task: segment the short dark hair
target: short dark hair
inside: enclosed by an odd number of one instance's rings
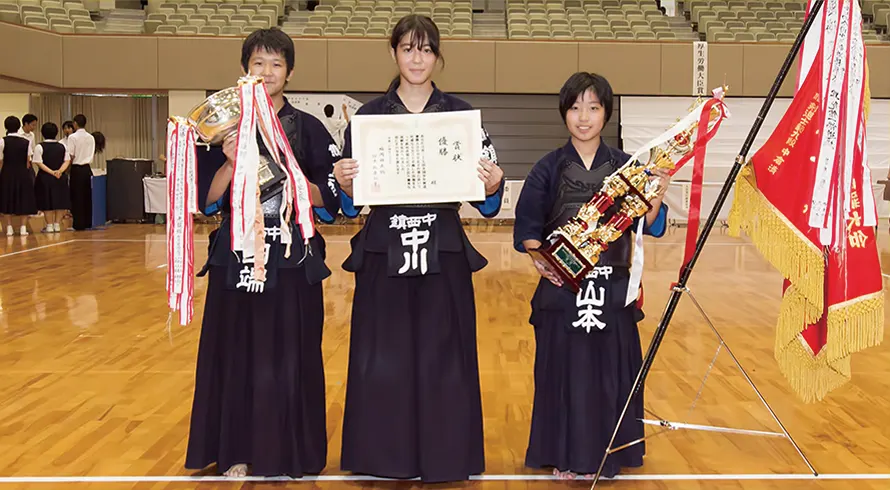
[[[37,116],[33,114],[29,113],[25,115],[24,115],[22,119],[23,126],[25,124],[29,124],[33,122],[38,120]]]
[[[51,122],[47,122],[42,125],[41,129],[41,133],[44,139],[54,139],[57,137],[59,129],[55,123]]]
[[[77,114],[79,115],[74,116],[73,121],[79,129],[80,128],[85,128],[87,123],[87,121],[86,117],[82,114]]]
[[[444,64],[444,58],[442,55],[440,45],[440,33],[437,25],[430,17],[418,14],[410,14],[401,18],[393,28],[390,38],[390,45],[393,50],[397,50],[402,38],[406,35],[410,36],[408,41],[412,47],[421,48],[424,43],[429,46],[432,53],[436,56],[437,60]],[[397,75],[390,85],[388,91],[394,90],[398,85],[401,77]]]
[[[334,113],[334,107],[330,104],[326,104],[324,108],[324,112],[327,117],[332,117]]]
[[[597,74],[585,72],[579,72],[574,74],[568,79],[560,90],[559,99],[559,108],[560,114],[564,122],[568,111],[581,95],[591,88],[605,111],[604,124],[609,122],[612,115],[613,107],[613,93],[612,88],[608,81],[602,76]]]
[[[245,72],[249,73],[248,63],[251,56],[258,50],[264,50],[268,52],[281,55],[285,58],[287,67],[287,73],[289,74],[293,71],[295,62],[295,50],[293,41],[290,36],[277,27],[257,30],[251,33],[245,40],[242,45],[241,64]]]
[[[14,116],[8,116],[4,121],[4,125],[6,130],[8,134],[17,132],[21,127],[21,123],[18,117]]]
[[[64,129],[68,128],[74,130],[74,126],[73,121],[69,120],[64,122],[63,121],[62,128]]]

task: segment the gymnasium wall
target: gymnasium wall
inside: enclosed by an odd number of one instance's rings
[[[20,118],[29,111],[29,94],[4,93],[0,93],[0,121],[11,115],[16,116]]]
[[[0,22],[0,39],[14,40],[15,49],[3,50],[0,62],[1,91],[24,91],[68,89],[150,91],[219,89],[233,85],[240,73],[240,38],[60,34]],[[692,89],[693,60],[691,43],[514,41],[500,40],[448,40],[442,42],[447,67],[436,79],[443,90],[462,93],[529,94],[555,94],[566,78],[576,70],[595,71],[607,76],[621,95],[688,95]],[[297,55],[296,74],[287,88],[291,91],[328,92],[376,92],[387,86],[395,71],[385,40],[376,39],[299,39],[295,39]],[[786,44],[711,44],[708,55],[708,87],[728,84],[733,95],[765,96],[790,46]],[[890,97],[890,46],[868,46],[873,97]],[[791,84],[786,82],[780,95],[791,95]]]
[[[506,204],[500,217],[510,219],[524,179],[533,164],[545,154],[564,144],[568,135],[558,112],[558,90],[568,76],[578,70],[597,71],[608,78],[616,91],[614,115],[604,132],[605,142],[630,152],[668,126],[692,104],[692,45],[688,43],[611,43],[448,39],[442,43],[446,68],[435,77],[438,87],[457,94],[482,111],[484,123],[490,133],[508,181]],[[220,38],[107,35],[63,35],[0,22],[0,37],[16,40],[17,50],[4,50],[0,62],[0,94],[0,110],[21,116],[27,107],[13,103],[29,93],[44,93],[44,98],[65,97],[68,92],[152,93],[162,95],[165,107],[159,108],[156,132],[134,126],[132,138],[120,133],[109,148],[111,155],[148,157],[154,146],[162,153],[166,115],[183,115],[209,92],[232,85],[240,74],[240,38]],[[706,167],[705,209],[709,209],[739,147],[790,46],[773,44],[710,44],[708,48],[708,88],[723,84],[729,85],[730,105],[735,115],[710,147]],[[292,93],[343,93],[363,103],[380,94],[396,73],[384,39],[300,39],[296,39],[296,74],[286,89]],[[877,99],[869,126],[870,163],[879,196],[890,162],[890,52],[889,46],[868,46],[872,97]],[[679,221],[685,221],[689,169],[683,169],[667,197]],[[787,106],[797,68],[793,68],[751,154],[774,127],[774,123]],[[125,122],[147,112],[107,107]],[[92,105],[92,121],[101,122],[107,101]],[[890,215],[890,206],[879,198],[881,216]],[[32,101],[31,112],[47,112]],[[475,210],[465,206],[466,216],[475,216]],[[92,127],[105,132],[111,128]]]

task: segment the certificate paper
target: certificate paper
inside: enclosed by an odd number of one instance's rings
[[[432,113],[384,115],[355,115],[351,121],[352,158],[358,162],[359,171],[354,181],[354,201],[356,205],[394,205],[484,201],[485,187],[478,174],[479,162],[482,155],[482,136],[481,113],[477,110]]]

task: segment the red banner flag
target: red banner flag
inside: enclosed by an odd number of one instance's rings
[[[861,34],[861,15],[858,2],[849,0],[827,0],[809,32],[802,50],[800,75],[794,100],[769,139],[744,168],[738,179],[730,219],[731,232],[745,231],[765,258],[784,275],[783,298],[776,333],[775,355],[780,368],[796,393],[807,402],[819,400],[851,378],[850,358],[853,353],[881,343],[883,336],[883,287],[876,237],[877,215],[866,150],[866,123],[869,96],[865,52]]]

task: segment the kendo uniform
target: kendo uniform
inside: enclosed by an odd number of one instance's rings
[[[28,161],[30,145],[29,140],[22,136],[11,133],[2,139],[3,145],[1,150],[3,163],[0,169],[0,215],[29,216],[37,213],[34,191],[34,174],[28,167]]]
[[[66,210],[71,208],[70,192],[67,172],[59,178],[40,170],[35,178],[34,191],[38,210],[43,211]],[[40,148],[40,162],[51,170],[59,170],[63,165],[67,155],[67,149],[63,144],[54,140],[46,140],[38,144]]]
[[[324,316],[322,281],[331,274],[325,263],[325,243],[318,230],[305,248],[300,229],[291,218],[289,224],[293,240],[288,258],[278,232],[281,192],[264,200],[267,263],[265,284],[253,280],[253,264],[231,250],[231,199],[227,190],[223,198],[204,209],[205,214],[223,213],[220,228],[211,233],[207,264],[198,276],[209,275],[196,372],[196,383],[185,468],[202,469],[216,462],[221,472],[236,464],[249,464],[253,475],[300,477],[321,472],[325,466],[327,453],[325,386],[321,345]],[[300,166],[309,181],[318,186],[325,202],[313,204],[317,216],[332,217],[338,213],[338,199],[333,177],[333,163],[339,159],[339,151],[320,120],[286,103],[277,114]],[[220,150],[216,148],[201,157],[207,167]],[[199,183],[205,197],[210,186]],[[268,152],[260,139],[260,152]]]
[[[342,444],[341,469],[355,473],[399,479],[421,478],[425,483],[465,480],[484,471],[483,425],[476,339],[476,316],[472,274],[487,265],[487,260],[472,246],[459,220],[459,203],[373,207],[363,228],[351,241],[352,252],[342,266],[356,275]],[[394,86],[388,93],[360,107],[358,114],[408,114]],[[473,109],[464,101],[435,88],[423,112],[427,113]],[[471,204],[489,219],[499,212],[504,184],[484,201]],[[483,156],[496,163],[495,149],[482,127]],[[359,215],[350,197],[341,193],[341,208],[347,217]],[[345,134],[344,155],[351,156],[351,125]],[[358,162],[360,168],[370,169],[370,162]]]
[[[534,372],[535,390],[530,436],[525,465],[532,468],[550,468],[582,474],[596,474],[642,362],[641,344],[637,323],[643,316],[636,306],[636,296],[629,306],[627,296],[634,243],[633,235],[639,224],[639,219],[602,254],[592,274],[582,282],[577,295],[566,287],[557,287],[542,276],[531,301],[530,322],[535,331],[536,353]],[[627,154],[601,143],[588,171],[570,140],[565,146],[548,154],[533,167],[524,184],[516,209],[514,245],[519,252],[526,252],[522,241],[532,239],[546,243],[546,238],[557,228],[565,224],[601,187],[604,179],[619,169],[630,158]],[[620,429],[614,447],[644,437],[642,391],[633,401]],[[616,475],[622,467],[642,466],[646,446],[640,443],[609,456],[604,471],[606,478]],[[662,203],[657,220],[650,226],[644,225],[644,234],[663,236],[668,208]],[[616,202],[609,214],[619,208]]]

